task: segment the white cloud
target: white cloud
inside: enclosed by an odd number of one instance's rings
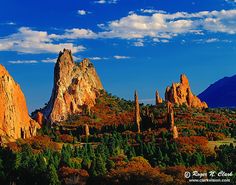
[[[129,40],[131,39],[135,42],[132,42],[134,46],[144,46],[146,38],[150,38],[155,42],[162,42],[167,43],[174,37],[179,35],[192,34],[203,35],[209,33],[215,33],[236,34],[236,9],[216,11],[204,11],[193,13],[182,12],[168,13],[159,10],[149,9],[141,9],[141,11],[149,14],[139,15],[133,12],[130,14],[117,20],[114,20],[107,23],[102,23],[97,26],[103,31],[95,32],[89,29],[78,28],[66,29],[64,33],[58,34],[52,33],[50,34],[46,31],[41,31],[33,30],[27,27],[20,27],[17,32],[7,36],[0,38],[0,51],[14,51],[24,53],[57,53],[64,48],[72,49],[73,54],[87,49],[83,46],[74,44],[75,40],[80,39],[116,38]],[[109,1],[101,0],[101,2],[107,3],[112,2],[114,3],[118,1]]]
[[[132,57],[127,56],[115,55],[114,58],[119,60],[122,59],[130,59]]]
[[[169,40],[165,39],[162,39],[161,42],[164,43],[169,43]]]
[[[115,4],[119,1],[117,0],[97,0],[99,1],[95,1],[95,3],[102,4]]]
[[[139,10],[143,13],[147,13],[151,14],[156,13],[167,13],[165,11],[152,9],[141,9]],[[134,12],[133,11],[133,13],[134,13]]]
[[[204,42],[209,43],[217,42],[221,41],[217,38],[211,38],[209,39],[208,39]]]
[[[8,36],[1,38],[0,39],[0,50],[3,51],[14,51],[22,53],[58,53],[58,51],[62,50],[65,48],[71,49],[73,53],[74,53],[85,50],[85,47],[81,45],[76,46],[72,43],[54,43],[53,39],[54,35],[50,35],[45,31],[35,31],[27,27],[22,27],[20,28],[19,28],[18,32]]]
[[[93,57],[89,57],[89,59],[94,60],[107,60],[109,58],[105,57],[100,57],[97,56]]]
[[[92,13],[85,10],[79,10],[76,12],[80,15],[86,15]]]
[[[144,45],[144,41],[141,39],[137,40],[136,43],[135,41],[133,45],[137,47],[143,47]]]
[[[11,21],[12,22],[7,22],[4,24],[9,25],[16,25],[16,23]]]
[[[198,12],[194,13],[180,12],[172,13],[172,14],[157,10],[148,10],[142,9],[143,12],[147,12],[152,15],[140,15],[133,13],[125,17],[123,17],[118,20],[110,21],[108,24],[101,27],[104,31],[99,33],[99,37],[111,38],[134,39],[141,39],[145,37],[149,37],[157,39],[164,38],[165,36],[165,40],[170,39],[176,36],[189,33],[196,34],[202,34],[208,32],[220,32],[230,34],[236,34],[236,10],[207,11]]]
[[[40,61],[43,63],[56,63],[57,62],[57,58],[47,58]]]
[[[97,34],[92,31],[88,29],[84,29],[74,28],[72,29],[66,29],[64,34],[60,35],[53,34],[49,36],[51,37],[49,38],[58,39],[79,39],[84,38],[89,39],[89,38],[93,39],[97,37]]]
[[[15,61],[8,61],[9,63],[14,64],[34,64],[39,62],[35,60],[17,60]]]
[[[194,42],[201,43],[217,43],[218,42],[231,43],[232,41],[225,39],[213,38],[209,38],[207,39],[202,39],[194,40]]]

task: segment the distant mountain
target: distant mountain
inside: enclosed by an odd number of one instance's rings
[[[211,85],[204,91],[200,94],[198,96],[201,100],[206,102],[207,103],[209,107],[236,107],[236,75],[235,75],[231,77],[225,77],[219,80],[213,84]]]

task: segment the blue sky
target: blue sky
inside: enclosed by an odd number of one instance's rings
[[[134,89],[138,90],[140,99],[148,103],[154,96],[157,88],[163,98],[165,88],[173,82],[179,81],[179,75],[184,72],[189,78],[192,90],[195,94],[199,94],[212,83],[225,76],[233,76],[236,72],[236,0],[120,0],[76,0],[64,1],[60,0],[40,1],[20,0],[2,0],[0,8],[0,63],[6,67],[14,78],[20,85],[26,97],[28,106],[30,111],[43,106],[50,98],[53,82],[53,69],[59,51],[65,47],[72,50],[75,60],[79,62],[83,58],[88,57],[94,63],[105,89],[114,94],[127,99],[133,99]]]

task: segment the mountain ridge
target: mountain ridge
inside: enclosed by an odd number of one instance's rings
[[[234,75],[230,77],[224,77],[220,79],[213,83],[208,87],[201,93],[197,96],[208,103],[209,107],[236,107],[236,86],[233,85],[236,83],[236,75]]]

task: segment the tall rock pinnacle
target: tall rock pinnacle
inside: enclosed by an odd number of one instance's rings
[[[174,125],[174,112],[172,103],[168,101],[167,104],[167,118],[168,128],[173,129]]]
[[[67,119],[69,115],[80,114],[83,110],[84,105],[90,107],[94,106],[96,98],[103,87],[94,67],[92,63],[88,59],[84,59],[81,63],[75,63],[70,50],[64,49],[62,53],[61,51],[54,69],[54,85],[51,97],[46,107],[41,111],[47,119],[53,122],[58,122],[63,121]]]
[[[0,66],[0,142],[4,142],[13,141],[19,138],[27,138],[36,135],[36,129],[40,127],[38,123],[31,119],[29,115],[28,116],[28,111],[24,95],[20,87],[14,80],[10,75],[6,69],[1,65]]]
[[[201,101],[198,97],[192,94],[189,83],[187,78],[183,73],[180,77],[180,83],[173,83],[172,86],[168,87],[167,88],[165,94],[165,100],[175,104],[180,105],[186,104],[189,107],[202,108],[206,108],[208,107],[206,103]]]
[[[157,105],[162,103],[163,101],[158,92],[158,91],[157,89],[155,95],[156,105]]]
[[[167,104],[167,119],[168,127],[172,133],[174,139],[178,138],[178,133],[177,126],[175,126],[174,117],[174,111],[172,103],[168,101]]]
[[[141,122],[140,109],[139,104],[137,91],[136,90],[134,95],[135,101],[135,122],[137,126],[137,130],[139,134],[140,132],[140,120]]]

